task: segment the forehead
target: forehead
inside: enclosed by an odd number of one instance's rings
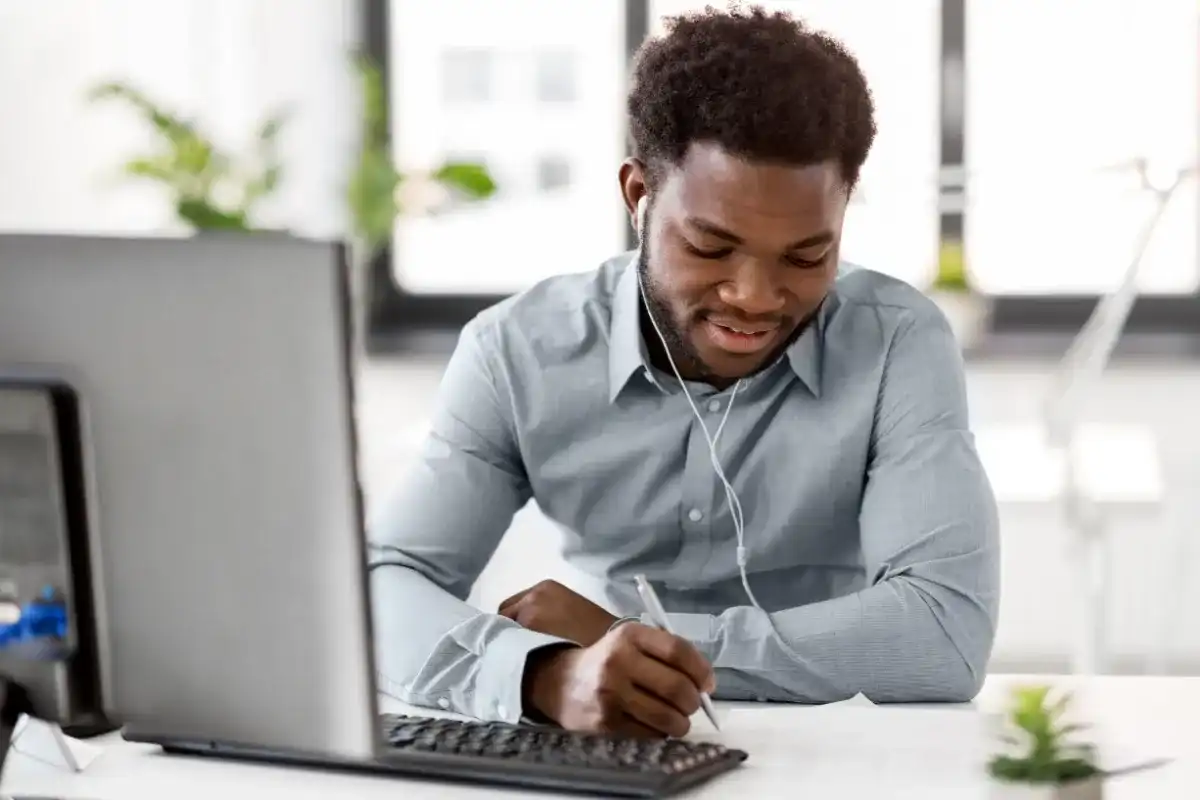
[[[668,172],[662,188],[666,198],[680,216],[698,217],[740,233],[753,234],[753,229],[783,227],[785,236],[801,235],[822,229],[837,228],[847,200],[846,189],[837,164],[831,161],[803,167],[746,161],[713,145],[697,144],[691,147],[681,164]]]

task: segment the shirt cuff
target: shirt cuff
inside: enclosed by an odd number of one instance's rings
[[[667,618],[673,632],[680,637],[690,641],[710,662],[714,660],[718,646],[718,617],[704,614],[668,613]],[[656,626],[649,614],[643,614],[641,619],[644,625]]]
[[[522,688],[525,667],[529,654],[544,647],[567,644],[577,646],[568,640],[519,627],[510,627],[503,630],[487,647],[480,662],[473,701],[473,716],[484,721],[498,721],[515,724],[521,721],[523,715]]]

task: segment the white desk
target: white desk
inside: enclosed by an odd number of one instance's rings
[[[977,706],[911,709],[851,705],[798,707],[747,704],[723,705],[724,733],[712,738],[749,750],[750,758],[742,768],[690,793],[688,797],[753,797],[757,799],[803,797],[919,798],[923,800],[985,798],[988,792],[980,764],[991,750],[985,713],[1004,700],[1004,687],[1017,678],[992,677]],[[84,773],[74,774],[35,761],[17,752],[11,755],[2,784],[3,793],[101,800],[155,800],[244,796],[293,800],[339,798],[529,798],[524,792],[333,772],[319,769],[289,768],[162,755],[157,748],[127,743],[109,736],[107,749]],[[1200,737],[1196,733],[1200,710],[1200,678],[1118,678],[1070,681],[1079,688],[1080,704],[1105,739],[1117,738],[1136,747],[1139,754],[1176,758],[1170,766],[1113,781],[1109,798],[1195,799],[1200,782]]]

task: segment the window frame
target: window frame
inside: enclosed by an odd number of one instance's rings
[[[391,245],[382,248],[369,266],[366,302],[368,340],[371,352],[394,351],[413,333],[457,331],[478,313],[509,296],[496,294],[432,294],[407,292],[394,281]],[[991,334],[1034,333],[1070,334],[1078,331],[1092,312],[1100,296],[1075,294],[992,295]],[[1127,323],[1126,332],[1186,334],[1200,333],[1200,283],[1192,294],[1139,296]],[[941,0],[941,81],[944,94],[948,80],[961,80],[970,63],[966,45],[967,0]],[[390,89],[393,77],[389,17],[389,0],[362,0],[363,38],[367,52],[381,69],[385,98],[390,106]],[[957,173],[964,157],[965,115],[952,114],[942,103],[939,147],[943,175]],[[650,0],[624,0],[624,49],[628,63],[651,30]],[[964,231],[966,210],[953,210],[962,204],[948,203],[940,213],[939,230],[943,235]],[[949,88],[959,91],[963,106],[970,102],[965,85]],[[626,246],[636,246],[633,230],[627,232]],[[954,77],[956,62],[963,66]],[[966,187],[942,187],[960,191]],[[1200,276],[1200,255],[1196,268]]]

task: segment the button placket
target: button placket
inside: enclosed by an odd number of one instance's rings
[[[681,487],[680,523],[682,530],[680,553],[677,562],[691,581],[701,579],[699,571],[710,558],[712,547],[712,511],[715,498],[715,483],[708,443],[699,422],[693,419],[690,428]]]

